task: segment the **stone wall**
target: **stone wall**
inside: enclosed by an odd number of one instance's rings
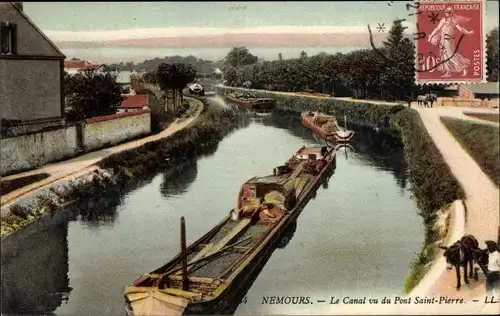
[[[88,151],[99,149],[133,138],[151,133],[151,116],[149,110],[141,110],[134,112],[122,113],[104,116],[96,117],[85,120],[85,125],[83,133],[83,138],[85,150]]]
[[[77,131],[75,126],[70,126],[64,128],[38,133],[8,138],[0,139],[0,174],[3,175],[16,171],[28,169],[70,156],[75,155],[78,151],[78,146]]]
[[[142,110],[134,112],[123,113],[91,118],[86,120],[81,133],[78,132],[79,126],[68,126],[53,130],[14,137],[0,139],[0,174],[5,175],[33,168],[65,158],[72,157],[83,151],[91,151],[102,148],[134,138],[151,133],[151,119],[149,110]]]

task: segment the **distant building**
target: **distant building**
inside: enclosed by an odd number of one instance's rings
[[[453,85],[444,89],[449,92],[449,96],[458,97],[469,100],[478,99],[484,100],[485,99],[499,99],[499,82],[487,82],[489,83],[484,83],[465,85]]]
[[[134,69],[130,74],[129,76],[131,91],[134,91],[134,93],[139,93],[144,89],[144,85],[142,80],[142,76],[147,72],[145,71],[136,72]]]
[[[25,132],[35,131],[50,126],[58,126],[64,124],[64,97],[63,92],[64,62],[65,56],[30,19],[23,11],[22,3],[16,2],[0,2],[0,22],[1,26],[0,33],[0,75],[4,89],[0,94],[0,118],[12,121],[17,121],[18,126],[22,126]]]
[[[126,96],[117,110],[117,113],[135,112],[136,111],[148,109],[149,104],[148,99],[148,95],[133,95],[129,96]]]
[[[73,75],[77,73],[80,73],[88,69],[93,69],[98,70],[103,69],[104,65],[105,64],[94,64],[90,62],[85,60],[76,59],[72,59],[70,60],[66,60],[64,63],[64,69],[68,74]]]

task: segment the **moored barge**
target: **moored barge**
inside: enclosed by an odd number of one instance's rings
[[[239,92],[234,92],[226,95],[226,100],[237,105],[242,108],[253,112],[258,115],[270,115],[276,107],[276,100],[269,98],[260,98],[248,92],[241,93]]]
[[[338,124],[337,120],[334,116],[325,114],[320,112],[307,111],[301,113],[302,124],[312,130],[316,134],[322,138],[328,141],[337,142],[345,142],[350,141],[354,137],[355,133],[354,131],[343,128]],[[347,124],[345,116],[344,118],[346,124]]]
[[[139,278],[130,286],[126,288],[125,297],[127,304],[127,314],[136,316],[155,315],[216,314],[225,308],[265,257],[279,244],[288,227],[292,226],[305,205],[315,192],[318,186],[333,174],[336,159],[335,150],[324,147],[303,147],[283,165],[274,168],[272,175],[251,178],[242,185],[238,196],[236,208],[214,228],[186,249],[184,219],[181,220],[181,253],[163,266]]]

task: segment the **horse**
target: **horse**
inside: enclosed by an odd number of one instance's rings
[[[427,98],[426,95],[418,95],[417,98],[417,105],[419,106],[423,106],[424,103]]]
[[[461,278],[460,267],[464,267],[464,280],[466,284],[469,284],[469,278],[473,277],[477,282],[478,278],[477,270],[474,270],[474,254],[479,248],[479,244],[477,240],[474,236],[470,235],[464,235],[461,239],[457,241],[450,247],[438,246],[446,251],[443,254],[446,259],[447,265],[447,270],[450,271],[454,266],[456,270],[457,280],[457,290],[460,290],[461,286]],[[470,271],[468,274],[468,269]]]

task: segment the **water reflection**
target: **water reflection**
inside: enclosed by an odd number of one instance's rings
[[[354,141],[350,144],[355,150],[356,155],[352,155],[357,159],[370,165],[374,165],[383,170],[390,171],[396,179],[398,186],[402,189],[407,188],[408,180],[407,170],[405,162],[403,146],[399,140],[383,134],[378,134],[374,132],[372,128],[350,124],[350,128],[357,132]],[[290,134],[312,142],[323,144],[326,142],[311,131],[311,130],[303,126],[299,115],[294,113],[277,112],[267,118],[255,121],[256,123],[268,126],[287,130]]]
[[[2,301],[1,308],[3,315],[39,315],[51,313],[65,301],[67,301],[70,291],[68,273],[69,269],[68,260],[68,244],[67,239],[68,223],[61,223],[48,229],[26,236],[15,236],[2,241],[1,285],[2,289],[1,297]]]
[[[163,180],[160,186],[161,193],[164,198],[168,198],[179,195],[187,191],[189,187],[196,179],[197,174],[198,170],[197,165],[197,159],[189,159],[175,166],[170,167],[169,169],[163,172]],[[172,179],[176,179],[173,182]]]
[[[247,278],[247,279],[240,284],[239,289],[236,295],[229,301],[225,303],[227,304],[222,310],[218,312],[218,314],[225,315],[233,315],[240,305],[241,304],[247,304],[244,300],[249,290],[253,284],[260,274],[260,273],[273,254],[277,249],[284,249],[292,239],[297,229],[297,222],[293,221],[287,228],[283,233],[279,242],[267,253],[266,253],[258,264]]]

